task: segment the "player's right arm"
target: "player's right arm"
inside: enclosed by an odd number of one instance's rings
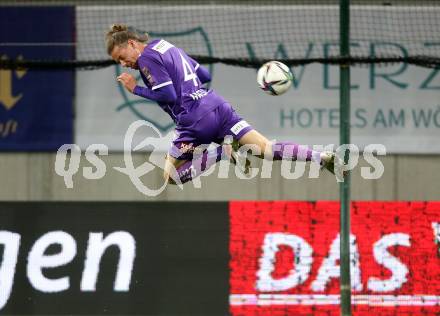
[[[174,103],[177,99],[177,95],[175,90],[173,86],[171,85],[162,87],[155,90],[146,87],[142,87],[138,85],[136,85],[133,91],[133,94],[146,98],[153,101],[164,103]]]
[[[175,90],[170,77],[163,65],[158,59],[157,61],[157,56],[149,55],[147,60],[147,56],[140,56],[138,60],[138,64],[140,69],[146,67],[150,70],[151,78],[155,85],[150,88],[137,85],[133,88],[133,93],[139,96],[155,101],[165,103],[174,103],[177,99],[177,94]]]

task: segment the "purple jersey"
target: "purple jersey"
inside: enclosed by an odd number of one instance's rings
[[[177,98],[172,102],[162,102],[158,101],[159,106],[170,115],[178,126],[181,121],[182,116],[189,113],[193,121],[199,119],[220,105],[226,102],[223,98],[212,91],[202,87],[202,83],[200,79],[197,75],[197,70],[200,65],[190,57],[181,49],[162,39],[158,40],[154,40],[147,45],[139,57],[137,62],[141,76],[146,86],[153,91],[172,85],[175,91]]]

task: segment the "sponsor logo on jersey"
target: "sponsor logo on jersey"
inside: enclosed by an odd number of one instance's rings
[[[191,143],[180,143],[179,146],[179,151],[182,153],[189,153],[200,154],[203,152],[203,148],[200,148],[196,147]]]
[[[163,54],[168,50],[173,47],[175,46],[164,40],[160,40],[157,44],[152,47],[153,50],[157,51],[162,54]]]
[[[206,90],[200,89],[190,94],[190,97],[194,100],[199,100],[207,95],[208,95],[208,91]]]
[[[142,70],[142,72],[146,78],[148,82],[151,86],[154,86],[155,84],[155,82],[150,72],[147,67],[143,67]]]

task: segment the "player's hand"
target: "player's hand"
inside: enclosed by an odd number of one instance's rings
[[[123,73],[117,77],[117,81],[123,84],[123,85],[126,89],[132,93],[133,93],[135,86],[136,88],[137,83],[135,78],[131,74],[125,73]]]

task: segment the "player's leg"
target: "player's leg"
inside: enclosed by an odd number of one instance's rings
[[[256,130],[251,130],[240,138],[239,143],[242,145],[256,146],[261,153],[260,157],[267,155],[275,160],[289,159],[303,161],[312,161],[318,163],[323,167],[334,173],[335,163],[335,153],[326,151],[323,152],[315,151],[304,145],[299,145],[293,142],[286,141],[284,142],[272,142]]]
[[[180,160],[167,154],[164,172],[164,177],[167,182],[171,184],[183,184],[198,177],[216,163],[224,158],[228,158],[225,148],[226,145],[206,149],[199,155],[195,156],[189,160]]]
[[[177,169],[186,162],[188,161],[184,160],[179,160],[174,157],[170,156],[170,154],[167,154],[166,156],[163,175],[165,181],[171,184],[176,184],[175,180],[173,179],[178,175],[176,174],[175,174]]]
[[[324,157],[327,158],[327,156],[321,156],[320,152],[309,149],[308,146],[298,144],[291,142],[271,142],[264,136],[253,128],[237,114],[229,104],[226,103],[219,107],[223,120],[222,124],[223,136],[230,135],[241,145],[256,146],[256,148],[260,153],[259,157],[261,158],[267,155],[271,157],[275,160],[287,159],[305,161],[313,161],[318,163],[325,162]],[[247,164],[247,159],[240,159],[243,165],[243,160]],[[241,170],[247,170],[248,168],[242,166]],[[233,154],[237,154],[235,151]]]
[[[264,155],[264,154],[272,156],[274,160],[288,159],[304,161],[312,161],[320,163],[321,161],[321,152],[311,150],[308,146],[304,145],[299,145],[293,142],[288,141],[280,142],[271,142],[264,136],[256,130],[251,130],[242,137],[239,141],[241,145],[246,144],[250,146],[254,146],[258,147],[259,151]]]
[[[172,184],[188,182],[199,176],[222,158],[229,159],[229,154],[231,150],[231,144],[224,144],[221,146],[207,148],[210,144],[218,139],[219,120],[218,109],[206,114],[203,118],[195,122],[191,122],[186,126],[180,126],[176,128],[176,136],[169,151],[164,175],[165,179]],[[189,119],[184,122],[191,121]]]
[[[265,154],[266,153],[270,155],[272,154],[271,145],[272,145],[270,141],[264,136],[253,128],[246,133],[239,139],[239,144],[242,145],[247,145],[251,147],[255,147],[260,154],[261,155],[255,155],[261,158],[263,158]]]

